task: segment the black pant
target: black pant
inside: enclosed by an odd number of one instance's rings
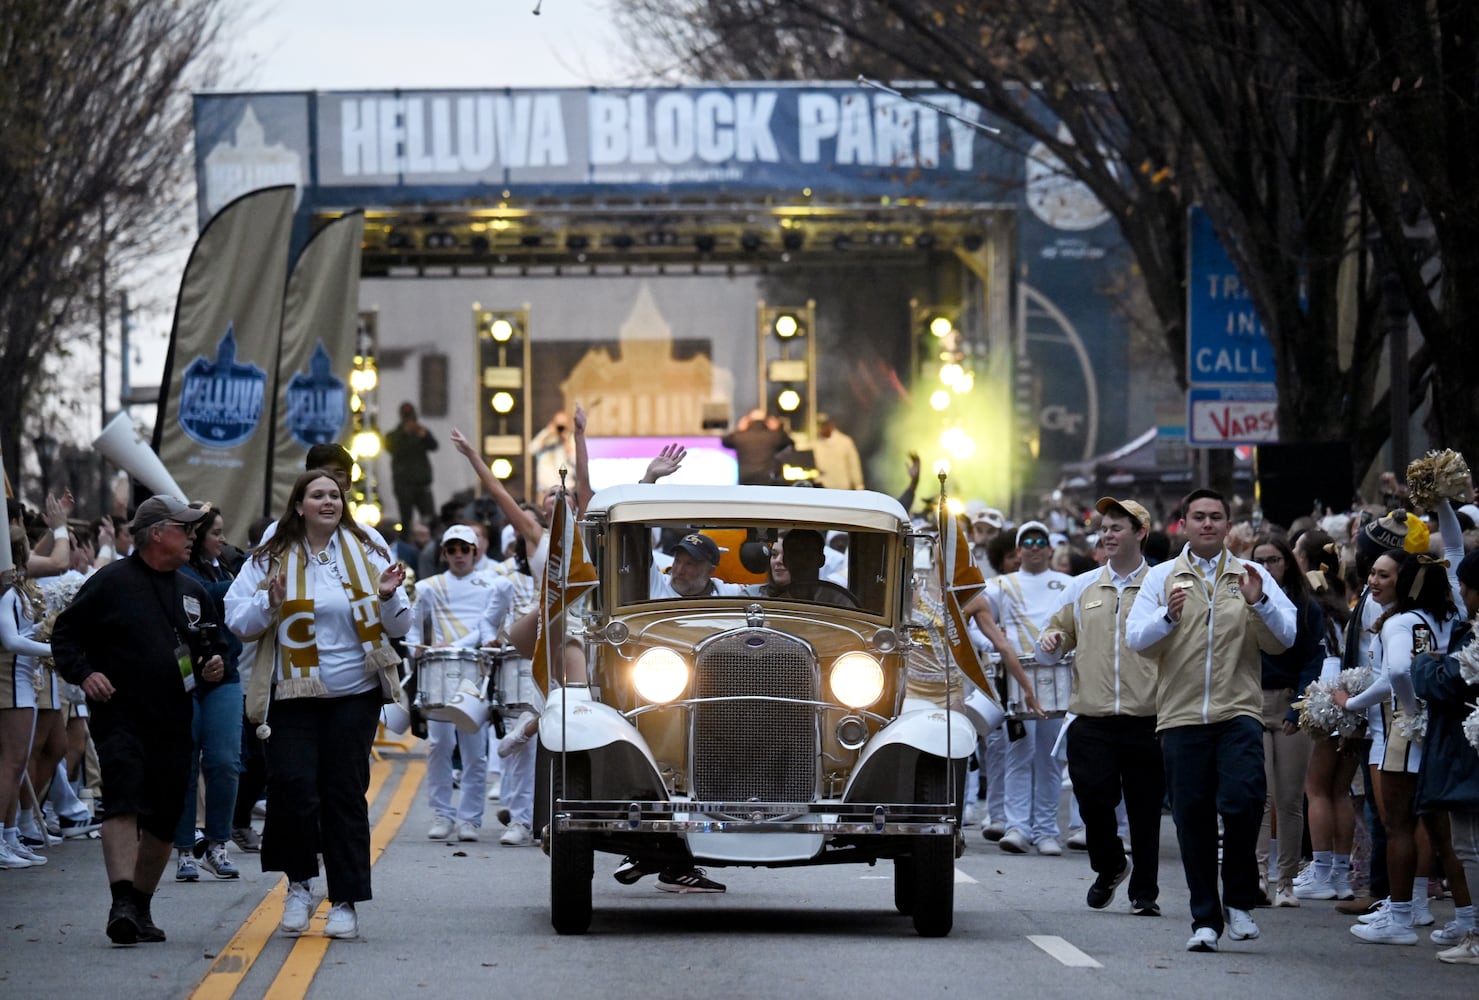
[[[1218,815],[1222,816],[1222,897],[1229,907],[1250,911],[1260,903],[1256,851],[1266,794],[1261,721],[1253,717],[1241,716],[1219,723],[1169,728],[1160,733],[1167,782],[1190,898],[1193,928],[1212,927],[1220,936],[1225,926],[1218,891]]]
[[[408,537],[414,513],[419,512],[421,523],[430,524],[436,515],[433,504],[433,498],[429,483],[419,483],[403,484],[397,481],[393,486],[403,530]]]
[[[262,838],[262,870],[284,872],[290,881],[304,881],[318,874],[317,855],[323,854],[331,903],[371,900],[370,833],[366,795],[369,783],[371,749],[383,700],[378,689],[361,694],[331,698],[300,698],[272,702],[268,720],[272,730],[268,745],[270,793]]]
[[[1133,854],[1133,865],[1129,881],[1129,897],[1135,901],[1152,902],[1158,900],[1158,865],[1161,807],[1164,796],[1164,775],[1161,749],[1155,734],[1155,717],[1118,716],[1098,717],[1079,716],[1071,723],[1067,736],[1068,769],[1084,824],[1091,867],[1098,874],[1114,875],[1127,863],[1114,812],[1122,796],[1125,802]]]
[[[232,829],[249,828],[252,824],[252,811],[256,802],[262,798],[267,785],[266,743],[255,735],[256,725],[243,715],[242,726],[241,771],[238,777],[238,792],[233,814]]]

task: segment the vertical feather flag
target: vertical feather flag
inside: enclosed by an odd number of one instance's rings
[[[190,498],[224,504],[227,536],[241,542],[258,513],[269,449],[270,396],[277,360],[294,203],[293,185],[259,189],[236,199],[211,218],[196,241],[181,281],[152,443],[162,463]]]
[[[938,580],[944,606],[943,625],[946,639],[956,666],[993,701],[999,703],[994,687],[986,678],[978,653],[969,639],[962,609],[985,588],[984,576],[972,560],[970,546],[960,517],[948,510],[942,487],[937,518],[940,534],[940,557],[937,562]]]
[[[303,468],[304,453],[315,444],[343,441],[349,417],[349,396],[345,379],[354,366],[364,214],[356,210],[330,222],[317,231],[303,249],[288,279],[282,313],[280,349],[274,374],[273,443],[265,480],[270,495],[265,510],[271,515],[283,511],[297,472]]]
[[[598,583],[595,568],[586,558],[579,533],[575,529],[575,517],[567,501],[568,494],[562,488],[557,496],[549,530],[549,551],[541,584],[539,628],[532,665],[533,680],[543,694],[549,692],[551,668],[563,674],[564,612]]]

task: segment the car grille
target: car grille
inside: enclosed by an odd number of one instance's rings
[[[695,705],[693,753],[695,797],[709,801],[746,801],[809,802],[815,797],[819,748],[815,708],[809,705],[745,698],[749,696],[785,697],[809,701],[817,699],[818,674],[811,651],[802,641],[765,629],[749,629],[721,637],[702,649],[697,662],[695,692],[698,698],[738,697],[744,700]]]

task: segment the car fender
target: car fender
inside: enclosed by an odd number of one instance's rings
[[[556,689],[549,693],[539,724],[539,738],[542,745],[551,752],[597,752],[617,744],[623,744],[640,753],[655,775],[661,772],[650,750],[638,730],[615,708],[590,699],[588,690],[580,688]]]
[[[964,762],[975,749],[977,740],[974,728],[965,714],[931,706],[907,710],[875,735],[864,748],[850,775],[843,797],[846,801],[878,800],[911,802],[914,794],[915,761],[922,755]]]

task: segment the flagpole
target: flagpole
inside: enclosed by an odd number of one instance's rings
[[[953,650],[945,665],[946,685],[946,773],[948,787],[947,800],[954,816],[955,792],[953,746],[953,675],[954,655]],[[937,528],[941,542],[938,551],[940,570],[941,599],[947,615],[951,614],[945,572],[954,573],[954,566],[946,566],[944,542],[948,513],[946,490],[947,472],[943,467],[937,470],[939,485],[937,520]],[[952,519],[948,528],[954,533],[955,526]],[[960,641],[968,641],[962,633]]]

